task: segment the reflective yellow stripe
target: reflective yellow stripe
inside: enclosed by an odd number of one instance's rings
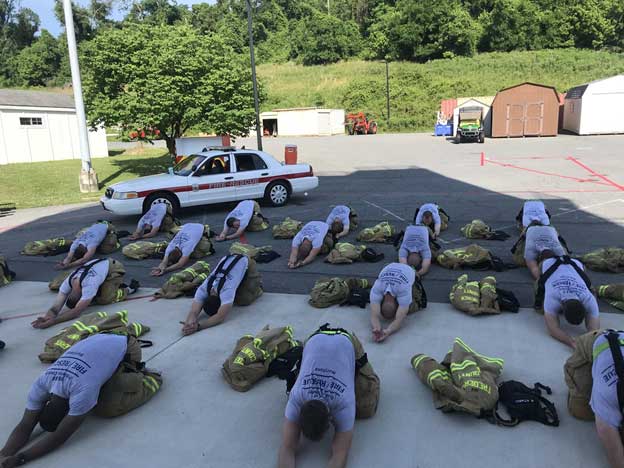
[[[478,353],[472,349],[466,344],[460,339],[462,338],[457,337],[454,342],[458,344],[462,347],[467,351],[472,353],[481,358],[487,362],[498,365],[502,368],[504,364],[504,360],[499,358],[492,358]]]
[[[425,359],[429,357],[425,355],[421,355],[414,358],[413,359],[411,363],[412,365],[412,367],[417,368],[417,366]]]
[[[72,326],[76,328],[80,331],[89,331],[87,327],[81,322],[79,321],[77,321],[73,323]]]
[[[122,301],[124,293],[124,292],[122,289],[118,289],[116,295],[116,302],[118,302]]]
[[[432,386],[432,381],[436,379],[450,380],[449,379],[449,374],[441,370],[433,370],[428,376],[428,380],[427,378],[428,385]]]
[[[117,314],[124,325],[128,326],[128,319],[127,314],[128,316],[128,312],[127,310],[124,310],[117,312]]]
[[[463,370],[468,367],[470,366],[474,366],[478,365],[474,361],[470,360],[464,360],[463,362],[459,363],[451,363],[451,367],[450,365],[452,371],[458,371]]]
[[[604,296],[605,294],[606,289],[610,286],[608,285],[600,285],[598,291],[598,295],[600,296]]]
[[[144,376],[151,381],[157,390],[160,388],[160,385],[156,379],[149,375]]]
[[[139,323],[135,323],[131,324],[133,325],[135,332],[136,336],[138,337],[141,335],[142,327]]]
[[[158,392],[157,391],[157,390],[150,381],[146,378],[143,379],[143,384],[154,393]]]
[[[100,318],[105,318],[107,317],[107,313],[105,312],[99,312],[97,313]]]
[[[604,351],[609,348],[609,344],[607,340],[606,342],[600,344],[595,347],[593,351],[593,358],[594,360]],[[624,346],[624,339],[618,339],[620,346]]]

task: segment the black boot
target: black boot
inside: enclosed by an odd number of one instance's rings
[[[140,284],[136,279],[132,279],[129,286],[128,285],[129,290],[129,294],[133,294],[140,288]]]

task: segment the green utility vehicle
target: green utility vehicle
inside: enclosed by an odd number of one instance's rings
[[[477,141],[480,143],[484,143],[483,112],[483,108],[478,106],[471,107],[464,107],[459,109],[459,116],[457,132],[457,141],[460,143],[467,141]]]

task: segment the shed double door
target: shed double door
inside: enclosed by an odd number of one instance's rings
[[[542,134],[544,113],[544,102],[537,102],[535,103],[513,104],[507,104],[506,125],[506,135],[510,137],[529,136],[537,136]]]

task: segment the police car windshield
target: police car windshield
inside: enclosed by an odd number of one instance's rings
[[[181,176],[188,176],[192,174],[203,162],[207,158],[204,156],[198,155],[194,155],[183,159],[174,167],[174,174]]]

